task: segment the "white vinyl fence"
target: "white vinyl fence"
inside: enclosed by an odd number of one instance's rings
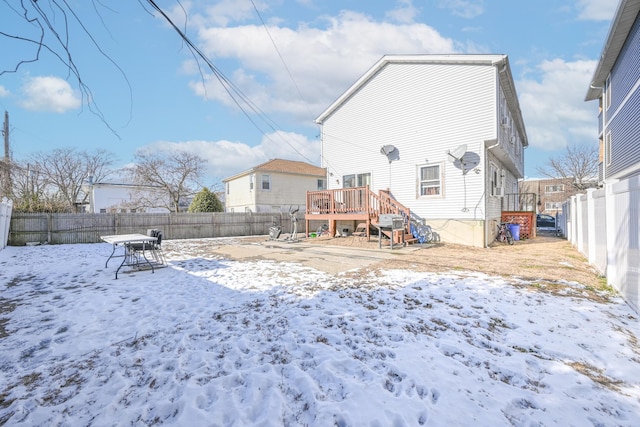
[[[13,204],[11,200],[10,200],[5,197],[4,196],[0,202],[0,251],[7,245],[8,240],[12,209]]]
[[[591,189],[587,193],[574,196],[563,205],[563,213],[559,221],[560,229],[567,238],[589,261],[600,273],[606,276],[608,284],[617,290],[634,310],[640,312],[640,175],[612,184],[607,184],[604,188],[595,190]]]

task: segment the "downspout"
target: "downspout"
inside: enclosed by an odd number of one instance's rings
[[[487,167],[489,163],[488,160],[488,152],[499,145],[498,139],[496,137],[496,143],[487,147],[485,145],[485,153],[484,157],[485,163],[484,167],[485,175],[487,171],[491,169]],[[489,231],[486,227],[488,226],[485,219],[485,224],[484,243],[484,247],[487,248],[489,244]],[[487,202],[488,197],[486,189],[486,175],[485,176],[485,207],[484,209],[486,218],[486,212],[488,211],[487,206],[488,208],[488,200]]]
[[[506,55],[503,55],[501,59],[496,61],[492,61],[492,66],[496,67],[498,71],[498,74],[504,73],[507,68],[506,59]],[[500,145],[498,131],[496,134],[496,140],[495,144],[485,147],[485,165],[484,169],[485,171],[489,170],[488,165],[488,152],[494,148],[498,147]],[[490,230],[486,229],[484,240],[484,248],[488,247],[489,243],[489,236]],[[485,214],[487,211],[487,206],[489,202],[485,201]],[[496,95],[496,99],[500,98],[499,97],[499,89]],[[485,198],[489,198],[486,194],[486,188],[485,191]],[[499,87],[499,76],[498,78],[498,89]],[[485,227],[489,225],[485,222]]]

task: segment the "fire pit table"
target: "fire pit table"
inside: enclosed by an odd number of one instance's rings
[[[382,214],[379,218],[379,223],[373,223],[372,225],[378,229],[379,250],[382,248],[382,241],[383,231],[388,233],[390,240],[390,247],[393,251],[394,245],[395,233],[401,230],[401,247],[405,246],[404,220],[402,216],[389,214]]]

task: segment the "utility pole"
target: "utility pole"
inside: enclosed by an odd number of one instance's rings
[[[2,187],[0,190],[1,196],[9,197],[11,192],[10,171],[10,159],[9,136],[9,116],[7,111],[5,110],[3,131],[2,131],[4,138],[4,158],[2,164],[1,172],[2,176]]]

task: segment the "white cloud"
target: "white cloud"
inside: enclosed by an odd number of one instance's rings
[[[469,19],[474,18],[484,13],[484,0],[440,0],[439,7],[449,9],[453,15],[459,16],[463,18]]]
[[[202,27],[198,33],[203,51],[217,64],[229,72],[228,76],[249,99],[267,114],[282,113],[308,124],[386,53],[401,54],[470,53],[487,51],[470,43],[463,45],[444,37],[431,27],[422,23],[400,23],[379,22],[364,14],[343,10],[339,15],[323,18],[323,26],[300,25],[297,29],[271,25],[269,31],[287,65],[288,71],[284,67],[263,27],[252,25],[233,27],[220,27],[213,23]],[[547,150],[561,149],[574,142],[592,141],[597,132],[596,106],[583,101],[595,66],[595,61],[577,61],[550,60],[540,63],[527,77],[516,82],[530,144],[535,147]],[[234,104],[217,80],[209,75],[204,88],[198,75],[192,82],[192,89],[200,95],[215,100],[236,108]],[[484,1],[443,0],[438,5],[451,9],[454,13],[471,17],[484,13]],[[268,144],[264,141],[260,146],[253,148],[241,144],[244,151],[238,165],[257,164],[274,156],[265,155],[262,151]],[[397,9],[388,13],[387,18],[403,8],[409,12],[397,21],[409,22],[413,8],[411,0],[399,0]],[[595,10],[596,1],[582,1],[583,10]],[[289,72],[293,75],[297,87],[292,83]],[[287,155],[293,151],[285,147]]]
[[[521,80],[516,82],[520,104],[524,118],[530,145],[534,147],[546,150],[555,150],[562,149],[571,143],[582,143],[592,141],[597,137],[597,104],[584,101],[591,77],[596,65],[596,61],[579,60],[572,62],[566,62],[560,59],[545,61],[538,65],[537,70],[540,76],[538,80],[528,79]]]
[[[397,0],[398,6],[396,9],[387,12],[386,15],[388,18],[396,22],[408,24],[414,22],[414,18],[418,15],[419,11],[412,3],[412,0]]]
[[[257,0],[253,2],[232,0],[222,0],[211,6],[207,6],[202,18],[216,25],[226,26],[231,22],[241,22],[249,18],[255,17],[255,11],[253,3],[259,11],[264,10],[266,7],[263,2]]]
[[[218,180],[229,177],[274,158],[303,161],[313,164],[319,164],[320,145],[318,140],[310,140],[301,134],[282,132],[277,132],[265,135],[260,144],[255,146],[250,146],[246,143],[227,141],[211,141],[197,140],[177,142],[159,141],[140,148],[159,151],[184,150],[198,155],[207,160],[208,167],[207,176]]]
[[[578,18],[582,20],[604,21],[612,19],[619,1],[609,0],[578,0],[576,6],[579,11]]]
[[[60,78],[49,76],[44,77],[35,77],[29,78],[22,88],[24,97],[20,104],[26,109],[33,111],[46,111],[50,112],[63,113],[70,110],[78,109],[81,105],[81,99],[71,87],[68,82]]]
[[[344,11],[336,17],[324,17],[326,25],[323,29],[304,26],[294,29],[283,27],[269,27],[269,31],[287,65],[286,70],[262,26],[245,26],[226,28],[212,26],[200,30],[199,34],[204,52],[217,63],[228,58],[232,64],[224,68],[235,67],[232,75],[226,75],[265,113],[283,112],[309,123],[386,53],[403,54],[456,53],[458,49],[452,40],[444,37],[427,25],[419,23],[397,25],[374,21],[369,17],[359,13]],[[234,105],[215,78],[209,78],[206,90],[207,98],[221,101],[230,106]],[[197,77],[191,87],[200,95],[205,96],[201,81]],[[295,86],[290,77],[289,71],[295,81]]]
[[[10,94],[9,90],[5,88],[6,87],[0,85],[0,97],[8,97]]]

